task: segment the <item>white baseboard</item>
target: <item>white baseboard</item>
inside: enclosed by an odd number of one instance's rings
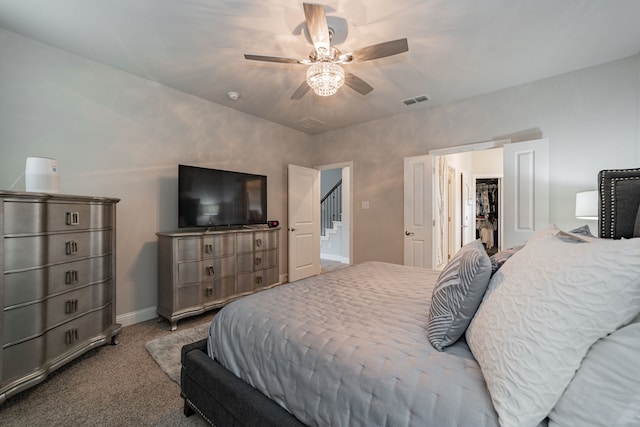
[[[153,319],[157,317],[157,307],[154,306],[133,312],[127,313],[120,315],[116,315],[116,322],[121,324],[123,327],[132,325],[138,323]]]
[[[320,258],[333,261],[337,261],[342,263],[349,264],[349,258],[338,255],[332,254],[322,254],[322,252]]]

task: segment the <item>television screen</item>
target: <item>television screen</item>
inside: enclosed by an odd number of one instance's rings
[[[267,176],[183,165],[179,165],[179,202],[178,211],[180,228],[191,227],[208,227],[262,224],[267,223]]]

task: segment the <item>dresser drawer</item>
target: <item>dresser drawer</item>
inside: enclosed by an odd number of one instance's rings
[[[107,229],[102,231],[94,231],[21,237],[4,237],[5,263],[4,268],[6,272],[13,270],[24,269],[71,261],[92,256],[104,255],[110,253],[112,249],[112,231]]]
[[[277,250],[272,250],[270,251],[263,251],[252,253],[238,254],[237,260],[238,272],[251,272],[277,266]]]
[[[89,340],[95,339],[110,328],[114,322],[111,304],[100,310],[94,311],[72,321],[61,325],[49,331],[45,334],[46,356],[47,360],[51,363],[55,363],[57,358],[59,358],[74,350],[86,346]]]
[[[209,260],[199,261],[182,262],[178,264],[178,286],[198,282],[216,277],[223,277],[235,275],[235,256],[228,256],[220,258],[213,258]]]
[[[177,291],[177,300],[175,309],[178,310],[186,308],[195,307],[200,306],[201,296],[201,283],[197,282],[195,283],[190,283],[186,285],[179,287]]]
[[[202,284],[202,302],[204,306],[211,305],[218,305],[225,299],[232,297],[235,291],[235,279],[232,275],[231,277],[218,278],[212,281],[207,281]]]
[[[277,241],[278,237],[276,232],[264,231],[257,231],[259,232],[243,233],[238,233],[238,252],[247,252],[273,249],[277,248]]]
[[[103,256],[36,269],[4,274],[4,306],[9,307],[15,305],[43,299],[50,295],[111,278],[112,264],[112,255]]]
[[[38,335],[59,324],[96,308],[104,306],[112,301],[112,281],[108,281],[85,287],[49,298],[41,302],[22,306],[17,308],[5,309],[4,314],[4,340],[8,345],[20,340]]]
[[[190,261],[227,255],[235,253],[235,235],[230,234],[226,235],[215,235],[202,237],[184,238],[179,238],[177,244],[178,256],[178,261]]]
[[[97,204],[70,203],[9,201],[4,203],[4,230],[5,234],[20,234],[93,229],[110,227],[112,220],[112,210],[111,205]]]
[[[0,377],[2,380],[0,383],[5,384],[13,380],[18,379],[41,368],[45,361],[46,355],[44,344],[45,339],[43,335],[38,337],[12,346],[7,347],[2,350],[2,371]]]

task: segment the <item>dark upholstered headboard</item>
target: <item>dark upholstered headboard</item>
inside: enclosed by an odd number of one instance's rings
[[[617,170],[603,170],[598,174],[599,190],[599,237],[616,239],[633,237],[636,220],[640,204],[640,169],[621,169]]]

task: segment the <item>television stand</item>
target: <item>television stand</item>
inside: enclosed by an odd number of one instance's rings
[[[219,308],[236,299],[279,284],[279,236],[280,228],[251,228],[247,225],[235,229],[163,232],[158,232],[158,314],[170,322],[172,330],[177,330],[177,320]]]

